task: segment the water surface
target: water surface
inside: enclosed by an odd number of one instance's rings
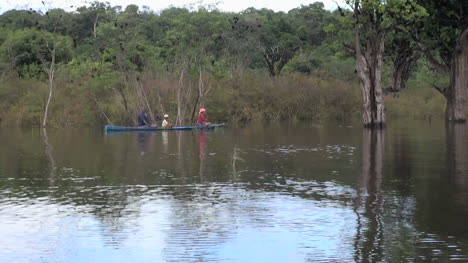
[[[74,130],[0,129],[0,262],[335,262],[468,261],[468,144],[465,125],[447,126],[442,123],[390,123],[385,131],[362,130],[361,126],[300,124],[292,125],[248,125],[244,127],[227,127],[213,131],[129,132],[107,134],[93,130]]]

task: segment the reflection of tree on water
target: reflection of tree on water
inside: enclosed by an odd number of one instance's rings
[[[49,140],[46,128],[43,128],[42,130],[44,145],[45,143],[45,152],[47,157],[49,161],[50,171],[49,176],[49,180],[52,184],[54,182],[56,175],[56,168],[57,170],[55,159],[52,152],[53,150],[53,148],[49,141]]]
[[[98,224],[96,228],[101,234],[104,245],[114,247],[120,247],[129,236],[132,229],[139,228],[135,223],[140,215],[140,205],[136,201],[135,197],[141,194],[137,189],[133,189],[128,186],[95,186],[83,188],[73,188],[67,187],[59,190],[53,194],[62,199],[66,197],[68,203],[73,204],[74,210],[79,215],[91,214]],[[86,226],[93,227],[89,223],[85,223]],[[91,234],[98,236],[97,234]]]
[[[241,150],[235,146],[234,147],[231,161],[232,175],[232,180],[238,180],[240,176],[241,172],[237,170],[237,165],[236,165],[238,161],[243,162],[245,161],[240,157],[240,154]]]
[[[468,179],[466,175],[468,165],[467,163],[468,151],[467,146],[466,135],[466,125],[463,123],[448,123],[446,126],[447,152],[447,157],[451,174],[454,175],[455,182],[464,190],[468,190]],[[468,201],[468,200],[463,200],[464,202]]]
[[[384,130],[380,129],[363,129],[362,156],[362,172],[360,178],[360,183],[357,197],[354,201],[355,210],[357,218],[357,231],[354,243],[355,249],[355,262],[378,262],[382,260],[383,254],[383,233],[382,214],[383,198],[381,190],[382,180],[382,168],[384,145]]]
[[[169,141],[168,138],[168,131],[162,131],[161,134],[162,138],[163,152],[165,154],[167,154]]]
[[[166,234],[165,262],[217,262],[216,255],[210,246],[218,246],[230,238],[236,231],[234,227],[236,216],[234,216],[236,206],[228,205],[231,201],[224,203],[218,203],[223,193],[222,189],[218,187],[211,187],[204,185],[199,188],[189,187],[178,187],[173,189],[170,193],[174,198],[171,202],[170,214],[168,219],[169,225]]]
[[[426,190],[420,194],[421,196],[417,209],[417,214],[418,226],[422,232],[429,232],[468,238],[468,226],[464,221],[468,216],[466,206],[468,202],[467,197],[468,186],[467,169],[467,153],[468,153],[466,137],[466,125],[458,123],[446,123],[446,159],[444,160],[446,164],[446,170],[442,170],[441,176],[435,177],[430,180],[425,181],[425,185]]]
[[[87,204],[90,210],[89,212],[94,215],[101,224],[101,228],[100,229],[104,238],[104,244],[111,246],[119,246],[128,238],[129,232],[129,227],[128,222],[132,221],[135,222],[138,220],[131,220],[139,217],[140,211],[137,209],[129,209],[130,202],[129,189],[126,187],[119,187],[115,188],[110,188],[103,191],[96,191],[92,197],[95,200]]]
[[[205,168],[206,153],[207,149],[206,135],[205,131],[202,130],[198,132],[199,155],[199,162],[200,160],[199,166],[199,170],[200,182],[202,182]]]
[[[468,162],[467,155],[468,151],[466,137],[466,125],[462,123],[446,123],[446,159],[442,159],[442,164],[437,166],[437,170],[440,174],[424,181],[424,188],[419,191],[418,201],[415,212],[415,223],[418,233],[420,233],[416,247],[416,254],[428,261],[447,262],[457,258],[465,263],[468,256],[468,246],[465,244],[468,239],[468,226],[465,221],[468,216],[467,204],[468,206],[468,181],[467,174]]]
[[[182,184],[186,181],[187,175],[187,170],[185,167],[185,156],[184,152],[185,146],[183,138],[184,136],[182,131],[174,131],[176,132],[177,140],[177,158],[176,169],[176,173],[181,180]]]

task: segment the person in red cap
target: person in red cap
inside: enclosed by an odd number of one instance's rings
[[[197,125],[200,126],[206,126],[211,125],[211,123],[207,121],[206,110],[203,108],[201,108],[199,112],[198,120]]]

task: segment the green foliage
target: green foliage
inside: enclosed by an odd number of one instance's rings
[[[206,102],[210,118],[223,121],[234,120],[335,119],[344,121],[359,115],[361,98],[354,71],[355,61],[349,48],[353,41],[353,18],[350,10],[344,9],[333,11],[326,10],[321,2],[298,7],[286,13],[265,9],[250,8],[240,13],[227,13],[203,7],[193,10],[182,8],[170,8],[157,12],[131,4],[124,9],[104,2],[93,2],[72,12],[56,9],[43,12],[32,10],[11,10],[0,15],[0,76],[3,83],[0,87],[0,109],[4,115],[13,116],[9,123],[39,125],[46,94],[46,71],[51,59],[51,48],[56,44],[57,81],[52,108],[51,121],[54,125],[105,123],[110,120],[115,123],[130,124],[139,106],[147,101],[156,117],[164,111],[175,117],[177,108],[176,90],[182,82],[187,102],[187,119],[196,105],[199,84],[203,83],[207,95]],[[429,47],[436,47],[440,58],[453,46],[454,36],[460,29],[442,22],[442,15],[453,20],[456,14],[447,9],[435,10],[428,0],[407,1],[403,0],[380,1],[362,0],[361,5],[382,15],[382,28],[388,31],[386,47],[391,51],[396,40],[407,37],[413,27],[419,30],[423,26]],[[410,83],[410,89],[419,82],[430,83],[434,72],[420,66],[417,73]],[[398,107],[407,103],[402,100],[389,100],[391,112],[400,112]],[[435,112],[441,101],[429,99],[431,106],[423,108]],[[391,65],[387,62],[385,76],[391,76]],[[431,94],[408,92],[407,97]],[[268,74],[276,75],[281,72],[281,76],[271,79]],[[275,56],[268,65],[267,55]],[[386,58],[390,61],[394,52],[390,52]],[[438,39],[430,38],[431,30]],[[271,74],[269,66],[273,66],[275,74]]]
[[[444,64],[449,67],[456,47],[458,38],[463,31],[468,28],[468,1],[445,0],[441,1],[421,0],[416,1],[426,9],[429,14],[424,21],[424,26],[420,35],[420,39],[435,58],[440,58],[439,63]]]
[[[51,50],[56,46],[55,55],[56,63],[66,63],[72,58],[71,39],[68,37],[57,35],[47,32],[43,32],[32,29],[26,29],[22,30],[17,30],[10,34],[0,47],[0,53],[2,58],[10,62],[11,66],[17,73],[21,77],[41,77],[38,75],[31,76],[32,73],[39,73],[38,66],[47,67],[51,60]]]
[[[411,88],[401,91],[398,95],[386,97],[386,107],[388,116],[392,118],[400,118],[424,120],[437,119],[443,119],[445,110],[445,101],[444,97],[431,87],[420,85],[420,88],[416,89],[411,89]]]

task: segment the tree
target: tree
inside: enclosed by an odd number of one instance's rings
[[[296,30],[295,32],[301,41],[301,45],[304,47],[315,48],[321,45],[327,36],[325,28],[331,22],[332,18],[332,13],[324,9],[324,4],[320,2],[315,2],[315,3],[304,6],[290,10],[287,15],[289,19],[290,23]]]
[[[29,28],[33,28],[37,27],[42,19],[41,14],[34,10],[11,10],[6,12],[0,16],[0,28],[7,28],[11,29],[18,30]]]
[[[390,14],[392,18],[396,22],[389,34],[387,38],[386,45],[387,46],[385,54],[392,64],[392,85],[388,91],[397,92],[405,88],[408,80],[416,68],[418,60],[421,58],[421,53],[417,41],[414,36],[418,35],[424,27],[424,20],[428,13],[415,1],[407,1],[404,5],[398,4],[389,9]]]
[[[37,66],[35,68],[40,69],[47,74],[49,86],[49,94],[45,107],[42,125],[46,126],[47,123],[48,111],[53,91],[53,85],[56,69],[56,64],[66,62],[71,58],[71,38],[58,35],[48,32],[40,32],[36,30],[27,29],[27,30],[16,31],[11,37],[4,42],[2,46],[2,50],[7,57],[9,57],[13,67],[17,70],[19,76],[25,77],[25,73],[24,69],[27,67]],[[36,75],[35,77],[40,77]]]
[[[278,14],[267,12],[264,18],[265,20],[260,32],[260,48],[262,55],[262,62],[267,68],[269,73],[272,77],[280,75],[283,68],[294,56],[299,49],[301,44],[300,38],[296,35],[295,30],[288,20],[284,13],[278,13]]]
[[[391,61],[393,70],[392,75],[392,82],[391,87],[386,91],[394,92],[398,92],[406,88],[407,83],[411,75],[415,71],[418,61],[421,57],[421,52],[420,52],[416,42],[412,40],[407,36],[402,36],[396,35],[394,39],[389,43],[389,47],[387,52],[387,57],[389,57]]]
[[[234,89],[238,89],[240,84],[239,83],[240,79],[245,68],[251,64],[257,50],[253,48],[259,43],[259,30],[262,26],[255,17],[247,15],[240,16],[236,15],[228,20],[230,27],[222,35],[223,44],[230,69],[232,78],[232,86]]]
[[[410,1],[396,0],[391,0],[384,2],[377,0],[356,0],[350,1],[354,17],[354,49],[356,60],[356,69],[363,94],[363,122],[365,127],[383,127],[386,121],[385,116],[385,109],[383,97],[382,78],[383,63],[385,47],[385,41],[390,31],[397,25],[401,23],[400,19],[411,21],[425,15],[425,10],[419,6]],[[394,14],[403,11],[396,21]]]
[[[466,122],[465,110],[466,90],[468,87],[468,50],[468,1],[444,0],[439,1],[431,0],[419,0],[418,2],[428,10],[429,15],[426,20],[423,31],[419,37],[420,46],[426,58],[435,69],[440,72],[449,75],[450,79],[450,83],[445,87],[434,86],[446,99],[447,102],[446,107],[445,118],[447,121],[462,122]]]
[[[86,38],[90,37],[97,38],[97,31],[98,23],[105,22],[109,22],[114,15],[114,13],[112,9],[108,3],[99,2],[95,1],[89,7],[83,6],[76,9],[77,13],[75,16],[75,27],[74,31],[78,42]]]
[[[47,20],[50,32],[43,30],[43,38],[46,49],[48,51],[47,55],[41,55],[41,63],[45,72],[47,73],[48,77],[49,95],[45,107],[43,120],[42,127],[45,128],[47,124],[48,116],[48,111],[51,100],[53,93],[55,75],[57,59],[57,53],[61,51],[69,48],[71,43],[68,37],[63,37],[58,34],[58,31],[62,28],[64,19],[63,10],[59,9],[55,9],[46,12]]]

